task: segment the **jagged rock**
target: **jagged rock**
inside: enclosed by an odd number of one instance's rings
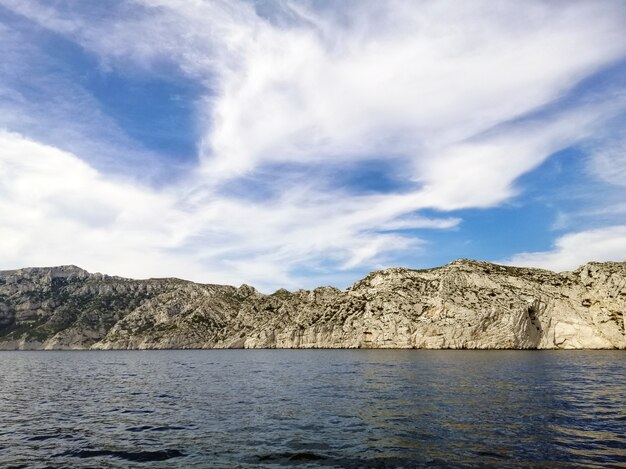
[[[292,292],[283,289],[265,296],[247,284],[237,287],[199,284],[176,279],[134,280],[89,273],[75,266],[24,269],[0,272],[0,349],[91,349],[216,348],[432,348],[481,349],[626,348],[624,313],[626,309],[626,263],[589,263],[572,272],[556,273],[544,270],[512,267],[462,259],[439,268],[424,270],[393,268],[371,273],[344,291],[329,286]]]

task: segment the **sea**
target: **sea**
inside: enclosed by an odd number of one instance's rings
[[[437,468],[510,467],[515,468],[626,467],[626,351],[466,351],[388,350],[198,350],[190,351],[84,351],[0,352],[0,468],[94,467],[207,468],[323,467],[328,468]]]

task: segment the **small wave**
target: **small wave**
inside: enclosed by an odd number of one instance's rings
[[[170,425],[161,426],[141,425],[143,426],[138,426],[126,428],[126,431],[133,432],[144,432],[148,431],[153,432],[163,432],[167,431],[186,430],[188,427],[180,426],[174,426],[176,425],[168,426]]]
[[[478,451],[474,452],[479,456],[494,458],[503,459],[510,459],[510,456],[503,454],[490,451],[486,451],[482,450],[484,451]]]
[[[153,429],[152,428],[152,426],[148,425],[144,425],[142,426],[138,426],[126,428],[126,431],[133,432],[141,432],[149,430]]]
[[[112,457],[129,461],[140,462],[162,461],[184,456],[184,453],[178,450],[173,449],[150,451],[138,451],[134,452],[126,451],[104,450],[79,449],[77,450],[71,450],[55,455],[55,457],[74,457],[83,459],[87,458],[108,457]]]
[[[173,426],[161,426],[152,428],[150,431],[156,432],[169,431],[184,430],[188,429],[188,427],[180,426],[175,426],[171,425]]]
[[[61,439],[66,440],[75,439],[76,437],[72,435],[66,434],[55,434],[51,435],[36,435],[28,438],[27,441],[43,441],[51,439]]]
[[[277,453],[257,456],[258,461],[290,461],[294,462],[301,461],[317,461],[321,460],[326,459],[325,457],[314,453],[308,452],[300,452],[296,453]]]

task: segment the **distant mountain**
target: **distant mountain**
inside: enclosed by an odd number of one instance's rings
[[[91,273],[74,266],[0,271],[0,349],[152,349],[175,348],[374,348],[533,349],[626,348],[624,317],[626,310],[626,263],[589,263],[572,272],[558,273],[538,269],[518,268],[462,259],[439,268],[420,270],[394,268],[373,272],[344,291],[331,287],[291,292],[282,289],[265,296],[246,284],[239,287],[200,284],[177,279],[136,280]]]

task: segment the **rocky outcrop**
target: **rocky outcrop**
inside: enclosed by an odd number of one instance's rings
[[[0,349],[141,349],[164,348],[440,348],[463,349],[580,349],[626,348],[624,317],[626,309],[626,263],[589,263],[572,272],[558,273],[538,269],[518,268],[468,260],[459,260],[442,267],[428,270],[393,268],[372,273],[344,291],[329,287],[291,292],[282,289],[270,295],[265,295],[246,285],[239,287],[200,284],[174,279],[133,280],[90,273],[76,267],[34,268],[0,272]]]

